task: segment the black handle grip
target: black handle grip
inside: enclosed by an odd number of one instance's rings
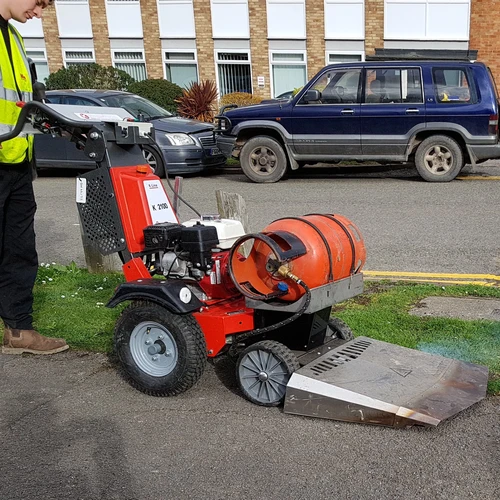
[[[36,111],[41,111],[50,119],[54,119],[61,125],[65,125],[69,127],[82,128],[92,128],[96,122],[86,121],[85,122],[72,120],[54,110],[42,102],[30,101],[23,106],[16,125],[13,130],[6,134],[0,135],[0,143],[17,137],[22,131],[27,121],[27,119],[30,113]]]

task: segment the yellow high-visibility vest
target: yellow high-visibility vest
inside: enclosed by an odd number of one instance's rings
[[[31,101],[33,97],[33,91],[29,64],[21,35],[14,27],[9,24],[10,41],[12,56],[12,65],[6,47],[4,38],[0,33],[0,135],[10,132],[16,125],[21,109],[16,104],[20,99],[25,102]],[[13,139],[3,142],[0,151],[0,163],[17,164],[32,158],[33,144],[33,136],[21,133],[21,135]]]

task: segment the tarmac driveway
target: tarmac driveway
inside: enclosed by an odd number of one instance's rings
[[[0,355],[0,475],[0,499],[10,499],[207,499],[384,499],[433,499],[498,498],[500,455],[500,398],[491,397],[434,429],[414,428],[399,430],[290,416],[275,408],[267,409],[250,404],[235,393],[233,368],[228,361],[209,366],[200,383],[187,393],[175,398],[152,398],[137,392],[122,381],[104,355],[69,352],[51,357],[17,357]]]

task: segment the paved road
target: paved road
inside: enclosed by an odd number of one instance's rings
[[[366,269],[382,271],[410,271],[500,274],[500,245],[498,237],[498,222],[500,215],[500,166],[492,165],[479,166],[474,169],[467,167],[463,179],[474,179],[489,175],[491,180],[458,180],[444,184],[433,184],[420,181],[413,170],[386,168],[382,172],[372,169],[306,168],[290,180],[269,185],[258,185],[246,181],[246,177],[237,168],[203,177],[184,178],[183,193],[186,199],[201,212],[213,214],[216,210],[215,189],[242,194],[246,202],[252,231],[260,231],[275,218],[317,212],[339,213],[349,217],[358,225],[365,239],[368,255]],[[38,179],[35,184],[38,203],[37,229],[40,260],[84,264],[75,201],[75,174],[68,173],[65,177],[45,176]],[[195,215],[183,206],[179,212],[182,221]]]

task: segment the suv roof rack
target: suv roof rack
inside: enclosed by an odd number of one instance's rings
[[[477,60],[478,50],[457,50],[429,49],[385,49],[387,48],[379,49],[375,48],[375,55],[366,55],[366,61],[379,61],[383,60],[387,61],[406,60],[441,60],[464,61],[471,62]]]

